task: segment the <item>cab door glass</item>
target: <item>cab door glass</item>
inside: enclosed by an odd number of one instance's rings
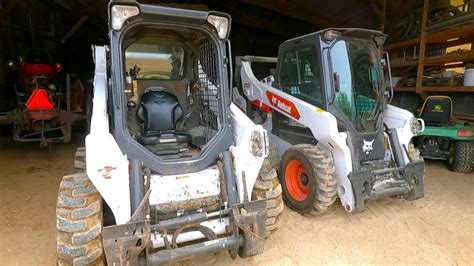
[[[381,74],[379,54],[379,50],[371,40],[352,38],[337,41],[330,50],[330,54],[332,70],[332,77],[338,77],[333,79],[336,105],[354,126],[360,132],[373,132],[378,129],[382,121],[379,117],[383,110],[382,105],[383,96],[382,87],[383,78]]]
[[[339,41],[332,47],[331,52],[331,64],[333,72],[339,77],[339,91],[336,95],[336,104],[345,115],[351,119],[352,119],[355,114],[354,110],[354,104],[352,92],[352,74],[350,66],[349,59],[347,55],[347,51],[346,42],[342,41]]]
[[[305,47],[286,52],[283,56],[279,74],[280,80],[280,89],[285,92],[308,103],[319,107],[323,107],[322,96],[322,89],[320,77],[320,68],[319,57],[314,47],[310,46],[311,47]]]

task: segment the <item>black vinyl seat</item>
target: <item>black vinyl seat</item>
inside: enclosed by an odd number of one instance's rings
[[[452,101],[450,97],[446,96],[429,96],[425,101],[423,105],[422,109],[420,113],[420,117],[424,120],[427,125],[438,125],[449,124],[452,114]]]
[[[190,141],[191,137],[188,133],[176,131],[176,123],[183,116],[183,111],[176,97],[171,93],[164,91],[148,91],[143,94],[137,111],[137,115],[142,122],[143,120],[143,134],[138,139],[140,143],[147,145],[171,143],[185,143]]]

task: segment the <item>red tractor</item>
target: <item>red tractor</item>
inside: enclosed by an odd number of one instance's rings
[[[18,78],[14,85],[17,102],[16,107],[12,110],[4,113],[0,113],[0,124],[11,124],[14,140],[21,142],[40,142],[40,146],[47,146],[53,142],[60,142],[67,143],[71,141],[71,126],[76,121],[87,119],[88,109],[85,104],[87,96],[92,94],[85,92],[84,88],[79,80],[75,80],[71,85],[71,79],[69,73],[65,77],[66,81],[63,82],[60,74],[63,67],[60,63],[53,63],[52,58],[48,52],[42,49],[30,49],[24,58],[19,58],[19,66],[16,66],[15,61],[8,61],[8,67],[18,70]]]

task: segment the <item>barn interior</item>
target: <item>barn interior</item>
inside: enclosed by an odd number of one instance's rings
[[[230,39],[232,46],[232,56],[254,55],[276,57],[280,44],[289,39],[327,28],[361,28],[377,30],[388,35],[383,50],[390,54],[395,95],[391,103],[414,113],[418,113],[429,95],[443,95],[451,97],[453,122],[472,127],[474,120],[474,8],[472,0],[335,0],[331,1],[275,0],[137,0],[141,3],[204,11],[214,10],[230,14],[232,21]],[[219,257],[219,264],[295,264],[400,263],[400,259],[407,263],[470,264],[474,259],[473,245],[474,201],[474,180],[472,174],[449,173],[443,161],[427,160],[426,195],[422,202],[399,202],[389,198],[370,205],[367,212],[351,217],[338,207],[320,220],[310,219],[285,209],[284,214],[286,219],[263,255],[249,260],[232,261],[228,258]],[[94,69],[91,46],[108,44],[108,0],[0,0],[0,116],[15,107],[17,97],[15,83],[18,78],[17,66],[32,48],[47,51],[53,64],[60,63],[61,69],[58,75],[61,80],[79,80],[84,88],[92,88]],[[61,175],[67,174],[74,164],[72,158],[75,148],[83,145],[87,125],[73,126],[72,144],[54,144],[41,148],[35,143],[15,143],[11,137],[11,126],[0,124],[0,224],[5,226],[0,227],[0,260],[6,264],[50,264],[55,260],[54,231],[54,208]],[[256,64],[253,72],[264,77],[269,70]],[[286,247],[284,243],[304,243],[304,248]],[[399,238],[400,232],[406,232],[403,239]],[[316,256],[313,250],[320,250]]]

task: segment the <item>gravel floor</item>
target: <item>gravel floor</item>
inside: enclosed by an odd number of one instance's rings
[[[472,264],[474,260],[474,176],[449,172],[442,162],[428,161],[425,182],[425,198],[414,202],[391,198],[368,203],[366,211],[356,215],[346,214],[338,202],[327,214],[320,217],[304,217],[286,208],[279,229],[267,240],[265,254],[245,260],[240,259],[233,261],[226,254],[221,253],[216,265],[233,264],[285,264],[385,263],[460,264]],[[56,195],[61,176],[72,172],[74,150],[80,143],[66,145],[62,144],[53,145],[51,153],[46,149],[40,149],[38,144],[21,144],[15,143],[4,137],[0,137],[0,265],[51,264],[55,264],[55,209]]]

